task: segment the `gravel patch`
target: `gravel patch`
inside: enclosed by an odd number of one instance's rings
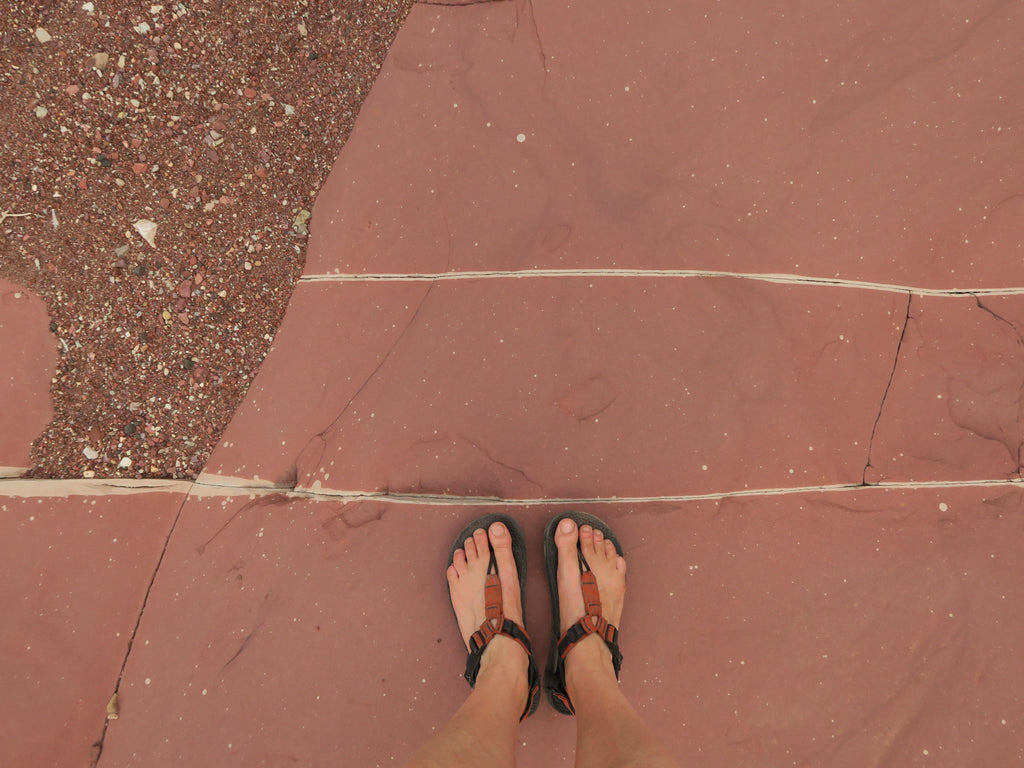
[[[0,199],[0,275],[38,292],[48,306],[61,360],[51,389],[56,417],[33,445],[31,477],[194,478],[201,470],[268,350],[305,259],[308,217],[318,191],[345,140],[412,0],[278,2],[226,0],[163,2],[9,2],[0,13],[1,166],[4,170]]]

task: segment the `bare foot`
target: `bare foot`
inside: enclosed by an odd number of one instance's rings
[[[477,529],[454,554],[453,562],[446,572],[453,606],[461,633],[468,652],[470,638],[486,619],[484,590],[490,557],[488,541],[494,550],[498,575],[502,589],[502,611],[505,616],[523,627],[523,621],[518,574],[512,550],[512,539],[505,525],[495,521],[487,531]],[[527,675],[528,657],[524,649],[513,639],[504,635],[496,635],[490,642],[482,655],[478,683],[483,678],[500,673],[508,674],[513,679],[517,697],[520,693],[524,709],[528,692]]]
[[[560,635],[586,614],[581,587],[581,577],[577,554],[577,539],[584,558],[596,578],[602,606],[602,614],[609,623],[619,627],[624,601],[626,564],[625,559],[617,554],[614,544],[599,531],[586,524],[578,528],[572,519],[566,518],[559,522],[554,538],[558,554],[557,580],[559,585]],[[614,677],[610,650],[599,636],[591,635],[580,641],[566,656],[565,663],[568,683],[573,673],[585,667],[591,669],[595,666]]]

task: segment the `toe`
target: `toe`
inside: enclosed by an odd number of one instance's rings
[[[579,535],[580,549],[585,559],[589,561],[594,555],[596,551],[595,546],[595,531],[590,525],[582,525],[579,529]]]
[[[614,544],[611,540],[605,540],[604,545],[604,549],[606,557],[610,560],[612,560],[617,557],[617,551]]]
[[[522,614],[520,593],[519,576],[512,548],[512,538],[506,526],[499,522],[494,522],[489,529],[490,542],[494,551],[498,574],[501,585],[503,610],[504,615],[522,625]]]
[[[449,567],[449,571],[454,573],[455,576],[460,576],[467,571],[467,563],[465,549],[458,549],[454,552],[452,562]]]
[[[488,567],[490,559],[490,546],[488,540],[488,533],[483,529],[478,528],[474,531],[473,538],[474,546],[476,551],[478,563],[485,569]]]
[[[556,547],[560,556],[559,562],[568,558],[561,555],[575,555],[578,536],[577,528],[574,521],[568,517],[560,521],[554,535],[554,539]]]
[[[583,615],[584,609],[581,587],[580,567],[577,552],[577,545],[579,532],[573,519],[566,518],[559,522],[554,535],[554,539],[558,555],[557,578],[558,583],[560,618],[560,633],[564,631]]]

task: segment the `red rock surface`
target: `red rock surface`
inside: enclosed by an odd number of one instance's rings
[[[0,719],[0,754],[4,765],[63,766],[88,765],[91,757],[98,757],[110,701],[117,688],[129,648],[133,645],[139,617],[176,515],[186,495],[183,487],[121,495],[113,489],[89,488],[81,483],[22,483],[0,485],[0,559],[3,575],[0,585],[4,630],[0,635],[0,678],[4,679],[3,715]]]
[[[46,693],[67,711],[85,701],[72,727],[103,745],[99,765],[400,765],[465,699],[464,656],[442,571],[452,537],[477,514],[501,508],[523,521],[530,549],[525,623],[543,660],[552,634],[539,548],[544,523],[561,509],[584,507],[613,524],[631,565],[622,633],[622,691],[686,766],[1003,766],[1024,760],[1021,641],[1024,637],[1019,415],[1022,308],[1020,189],[1021,7],[995,2],[763,6],[732,1],[683,9],[652,3],[545,4],[525,1],[415,6],[313,211],[309,259],[269,356],[171,529],[143,610],[135,573],[118,610],[140,620],[121,675],[112,655],[89,698],[65,678]],[[522,764],[569,763],[574,723],[544,707],[520,729]],[[99,575],[35,546],[37,567],[102,589]],[[27,730],[44,694],[28,688],[29,707],[6,705],[7,727]],[[15,648],[49,631],[22,611]],[[77,624],[54,629],[60,642],[88,658]],[[102,728],[106,695],[118,690],[121,716]],[[71,503],[29,488],[40,511]],[[28,576],[13,593],[51,597]],[[90,615],[93,592],[78,594],[78,615]],[[2,518],[13,546],[22,517]],[[41,729],[57,741],[56,719]]]
[[[28,466],[31,443],[52,417],[52,407],[47,393],[56,367],[57,351],[55,342],[49,332],[49,321],[45,306],[38,296],[16,284],[0,279],[0,358],[3,362],[0,374],[0,477],[21,475]]]

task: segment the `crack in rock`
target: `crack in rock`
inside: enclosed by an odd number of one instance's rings
[[[867,459],[862,475],[862,485],[869,485],[867,478],[868,470],[872,467],[871,458],[876,431],[899,364],[902,348],[911,317],[912,293],[908,293],[904,322],[894,356],[893,364],[890,373],[873,425],[870,437],[868,442]]]

